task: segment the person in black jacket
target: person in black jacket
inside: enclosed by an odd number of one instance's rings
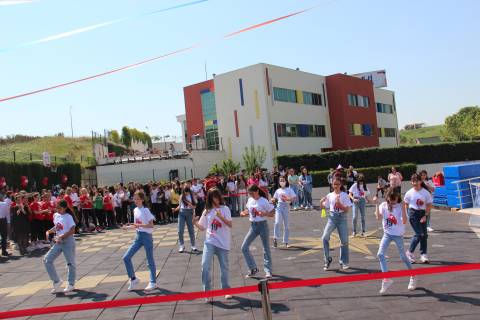
[[[12,227],[16,242],[17,242],[21,256],[27,253],[26,249],[28,245],[28,242],[30,230],[30,225],[29,216],[32,214],[28,205],[27,202],[26,196],[22,194],[18,194],[15,199],[16,205],[11,208],[12,222]]]

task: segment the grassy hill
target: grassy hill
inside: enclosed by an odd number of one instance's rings
[[[415,144],[415,139],[417,138],[438,137],[436,136],[442,137],[442,131],[444,127],[443,125],[435,125],[437,126],[433,126],[425,127],[420,129],[408,130],[401,130],[400,133],[400,140],[402,145]]]
[[[14,142],[0,145],[0,161],[13,161],[13,150],[16,154],[16,161],[30,161],[30,154],[32,154],[32,161],[42,161],[42,154],[45,150],[50,153],[52,163],[54,161],[54,157],[57,156],[57,162],[61,162],[66,160],[74,162],[79,162],[83,159],[82,165],[87,165],[87,157],[92,158],[92,143],[91,138],[87,137],[72,138],[53,136],[55,137],[45,137],[37,138],[33,140],[25,142]]]

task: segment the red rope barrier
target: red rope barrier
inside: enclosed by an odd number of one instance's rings
[[[260,291],[257,285],[248,286],[203,292],[195,292],[175,294],[163,296],[145,297],[139,298],[75,304],[7,311],[0,312],[0,319],[5,319],[38,315],[79,311],[98,309],[104,309],[131,306],[151,304],[167,302],[191,300],[227,295],[236,295]],[[333,284],[366,281],[388,278],[393,278],[453,272],[480,270],[480,263],[472,263],[450,266],[432,267],[407,270],[393,271],[384,273],[380,272],[368,274],[353,275],[311,279],[299,280],[293,280],[281,282],[270,282],[268,286],[270,290],[282,289]]]

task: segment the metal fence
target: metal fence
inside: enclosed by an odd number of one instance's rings
[[[2,150],[0,153],[0,161],[15,162],[36,162],[43,163],[43,154],[39,153],[22,152],[9,150]],[[50,159],[51,163],[79,162],[85,165],[95,165],[95,158],[91,155],[82,155],[78,156],[68,155],[55,155],[51,154]]]

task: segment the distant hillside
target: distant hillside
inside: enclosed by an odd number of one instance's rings
[[[415,144],[416,142],[415,143],[416,138],[440,137],[442,137],[442,131],[444,127],[443,125],[435,125],[437,126],[433,126],[425,127],[420,129],[408,130],[401,130],[400,133],[400,140],[402,145]]]
[[[92,151],[92,142],[91,138],[87,137],[72,138],[60,137],[54,136],[56,137],[46,137],[36,138],[30,141],[6,143],[0,146],[0,161],[13,161],[13,151],[15,151],[16,157],[16,161],[30,161],[30,154],[32,154],[32,161],[42,161],[42,153],[45,151],[49,152],[52,162],[56,156],[58,162],[64,161],[81,162],[83,157],[83,165],[87,165],[86,157],[93,158]]]

